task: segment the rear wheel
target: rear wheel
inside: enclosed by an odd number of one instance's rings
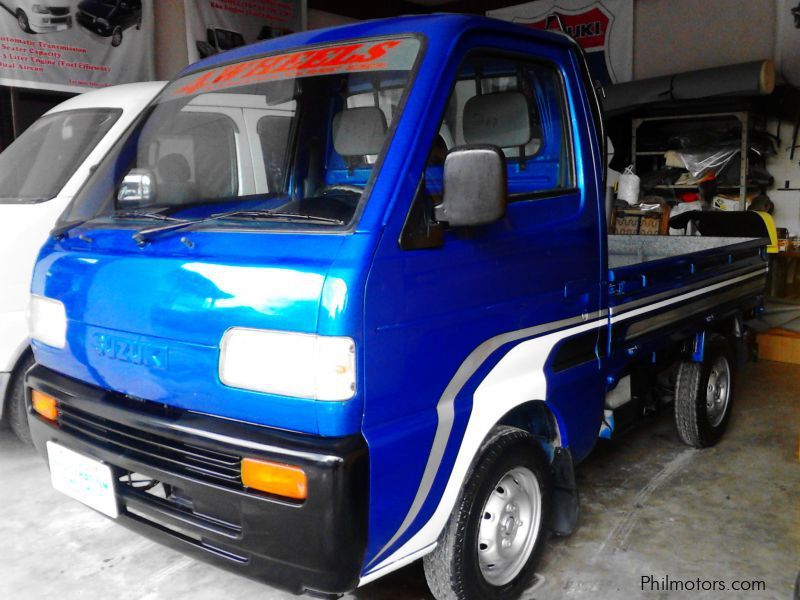
[[[123,32],[121,27],[117,26],[113,30],[111,38],[111,44],[114,48],[120,46],[123,40]]]
[[[683,362],[679,370],[675,393],[675,413],[677,429],[680,437],[686,444],[698,448],[714,446],[723,435],[729,422],[733,403],[735,366],[734,353],[731,345],[727,344],[725,339],[716,337],[707,344],[703,363]]]
[[[12,375],[9,387],[7,399],[8,421],[12,430],[21,441],[31,445],[32,441],[27,418],[27,411],[25,401],[25,374],[34,363],[34,357],[29,354],[20,361]]]
[[[502,426],[493,431],[466,484],[435,550],[423,559],[427,582],[436,600],[496,600],[517,598],[528,586],[533,577],[538,556],[547,536],[552,483],[550,470],[542,451],[530,435],[519,429]]]

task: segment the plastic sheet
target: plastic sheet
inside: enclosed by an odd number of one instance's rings
[[[721,172],[733,158],[740,154],[740,147],[728,146],[726,147],[703,150],[697,150],[690,152],[679,152],[679,155],[685,167],[694,177],[698,177],[712,171],[715,173]]]

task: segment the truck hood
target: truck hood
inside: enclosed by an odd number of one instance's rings
[[[130,229],[76,231],[62,242],[51,240],[43,249],[34,274],[33,292],[63,301],[68,319],[67,346],[63,351],[34,343],[37,360],[43,365],[88,383],[138,398],[202,412],[300,431],[319,432],[313,407],[314,402],[230,388],[220,382],[218,372],[220,342],[227,328],[238,327],[317,333],[320,312],[328,314],[344,307],[347,285],[336,284],[334,293],[326,293],[326,278],[346,235],[194,232],[190,236],[194,244],[191,249],[181,242],[182,235],[165,236],[140,249],[132,242]]]

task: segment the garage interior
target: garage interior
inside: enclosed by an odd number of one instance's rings
[[[715,446],[698,450],[681,444],[672,406],[655,406],[622,436],[601,440],[574,472],[580,500],[578,527],[569,537],[551,537],[524,598],[800,598],[800,194],[800,5],[797,0],[629,0],[633,13],[629,80],[603,82],[604,125],[609,144],[606,216],[609,233],[642,236],[668,236],[678,246],[683,235],[768,238],[768,278],[763,311],[747,322],[748,361],[736,373],[736,401],[725,437]],[[297,597],[199,561],[131,532],[52,488],[47,465],[33,447],[16,438],[5,419],[0,430],[0,538],[0,599],[89,598],[194,600],[255,597],[278,600]],[[503,0],[395,0],[380,2],[306,0],[306,27],[313,29],[402,15],[447,12],[480,15],[513,8],[522,2]],[[169,80],[188,64],[186,25],[190,1],[155,2],[154,56],[156,79]],[[6,148],[44,113],[76,93],[5,85],[0,86],[0,149]],[[419,560],[343,596],[363,600],[433,600]],[[739,590],[664,591],[665,578],[743,584]],[[537,0],[568,16],[565,6],[594,4],[589,0]],[[547,19],[547,28],[562,26],[559,19]]]

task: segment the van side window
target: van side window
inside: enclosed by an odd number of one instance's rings
[[[427,191],[435,197],[441,194],[444,159],[448,152],[459,145],[490,144],[500,147],[507,160],[509,201],[524,199],[532,194],[570,189],[574,186],[574,168],[562,78],[555,67],[543,62],[526,61],[513,58],[474,55],[466,60],[460,69],[437,136],[432,145],[425,174]]]

